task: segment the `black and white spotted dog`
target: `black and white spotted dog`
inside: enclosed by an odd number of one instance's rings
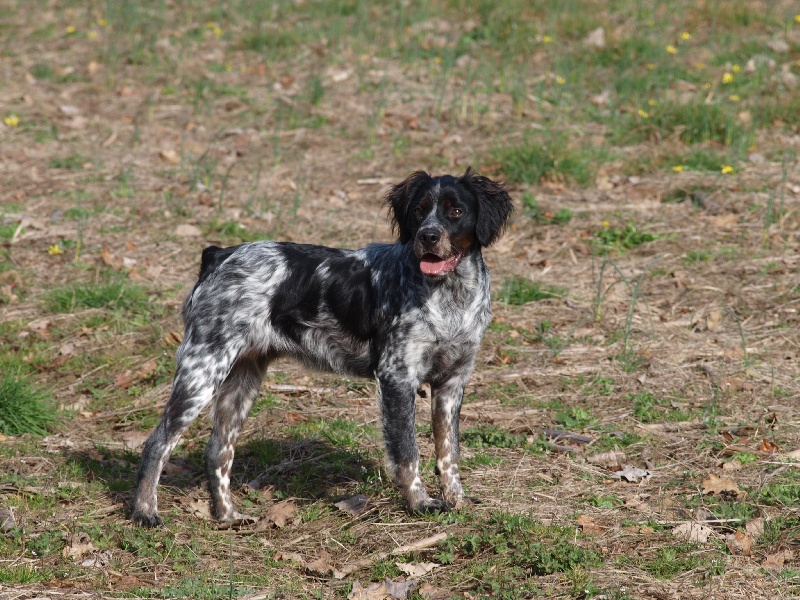
[[[503,185],[467,170],[463,176],[434,177],[418,171],[390,190],[386,199],[399,241],[393,244],[375,244],[355,251],[308,245],[263,241],[228,248],[208,247],[203,253],[199,280],[184,305],[185,337],[177,353],[177,370],[171,395],[161,420],[145,444],[130,519],[147,527],[163,524],[157,512],[157,486],[163,468],[179,438],[206,405],[213,403],[213,429],[205,455],[214,516],[223,521],[238,518],[230,497],[230,475],[235,443],[270,362],[280,356],[291,356],[314,368],[377,379],[385,444],[395,480],[411,511],[438,510],[460,506],[463,496],[458,467],[458,422],[464,387],[472,371],[481,339],[491,318],[489,274],[480,253],[502,233],[513,206]],[[425,381],[431,385],[432,423],[442,500],[430,498],[419,476],[415,423],[415,393]]]

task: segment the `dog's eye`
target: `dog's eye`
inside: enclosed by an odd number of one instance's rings
[[[449,216],[453,218],[460,218],[463,214],[463,213],[462,209],[458,208],[454,208],[450,210]]]
[[[421,218],[423,215],[423,211],[422,207],[418,206],[414,209],[414,214],[417,218]]]

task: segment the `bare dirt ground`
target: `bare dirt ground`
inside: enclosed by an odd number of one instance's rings
[[[0,436],[0,514],[6,536],[0,543],[0,598],[200,597],[297,598],[788,598],[800,596],[800,279],[798,127],[791,117],[764,122],[730,171],[693,169],[663,158],[689,151],[680,133],[614,146],[597,145],[613,132],[575,112],[591,102],[573,91],[567,107],[541,95],[537,84],[558,92],[558,54],[540,33],[532,54],[509,59],[530,89],[519,95],[506,70],[477,77],[492,59],[485,44],[446,54],[483,16],[445,4],[420,17],[362,8],[330,17],[309,4],[265,9],[255,30],[249,16],[188,2],[140,3],[110,10],[103,2],[2,2],[0,34],[0,298],[2,367],[47,393],[61,409],[49,435]],[[518,207],[504,239],[484,253],[495,283],[495,315],[465,397],[461,422],[465,488],[478,502],[448,515],[408,516],[384,471],[373,383],[314,373],[287,362],[274,365],[240,442],[234,467],[236,498],[258,522],[221,530],[208,517],[201,458],[210,423],[202,417],[173,455],[159,495],[165,530],[138,530],[126,520],[140,450],[169,392],[175,350],[182,334],[179,310],[205,247],[266,238],[352,247],[392,239],[381,200],[387,186],[417,169],[460,174],[469,164],[490,177],[505,178]],[[588,183],[562,165],[534,181],[514,176],[502,152],[543,129],[594,156]],[[800,59],[792,27],[746,24],[753,40],[788,39],[773,72]],[[430,473],[432,452],[427,398],[420,397],[418,411],[420,450]],[[367,506],[349,513],[335,504],[361,494]],[[632,172],[625,166],[644,157],[655,165]],[[395,17],[402,27],[380,39]],[[88,301],[80,290],[95,290],[98,302]],[[544,34],[563,21],[541,22]],[[676,37],[687,23],[666,26]]]

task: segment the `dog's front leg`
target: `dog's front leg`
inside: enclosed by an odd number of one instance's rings
[[[379,396],[381,407],[384,439],[394,479],[406,501],[409,511],[420,512],[445,509],[443,501],[429,497],[419,474],[419,455],[416,438],[415,417],[415,397],[417,386],[412,380],[400,380],[395,376],[382,376],[378,375]]]
[[[440,479],[440,485],[444,501],[448,509],[455,508],[460,508],[464,496],[459,473],[459,418],[463,395],[464,387],[469,376],[468,372],[441,382],[433,383],[431,387],[431,394],[432,426],[437,460],[436,469]]]

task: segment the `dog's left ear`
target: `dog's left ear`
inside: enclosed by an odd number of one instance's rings
[[[389,208],[389,216],[391,220],[393,229],[398,233],[400,242],[405,243],[412,239],[413,235],[411,230],[408,225],[408,208],[415,194],[422,184],[430,181],[431,177],[426,171],[417,171],[413,173],[402,182],[390,188],[385,198],[385,203]]]
[[[508,219],[513,211],[512,200],[503,184],[478,175],[469,166],[463,176],[459,179],[459,183],[471,189],[476,195],[478,202],[478,211],[476,233],[479,244],[483,247],[489,246],[499,238],[506,226]]]

